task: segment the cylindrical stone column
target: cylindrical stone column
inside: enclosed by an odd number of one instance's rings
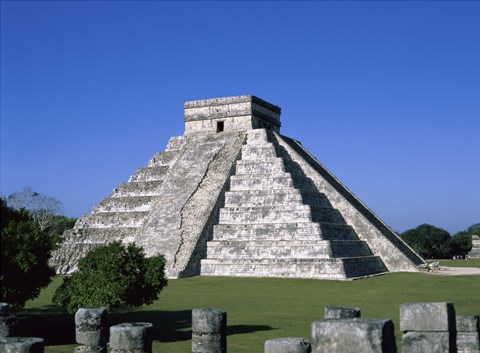
[[[108,328],[107,317],[108,313],[105,308],[80,308],[76,313],[75,318],[76,342],[82,346],[75,347],[75,353],[102,353],[106,352],[108,337]]]
[[[16,318],[12,316],[9,315],[9,305],[10,304],[1,302],[0,305],[0,337],[8,337],[13,336],[14,332],[14,328],[16,324]]]
[[[44,341],[42,338],[30,337],[5,337],[0,339],[0,353],[44,353]]]
[[[145,322],[135,322],[133,323],[124,323],[110,327],[110,341],[111,353],[152,353],[153,331],[153,324]]]
[[[321,353],[325,352],[332,353],[397,353],[392,319],[358,318],[353,319],[330,319],[313,322],[312,327],[312,352],[317,353]]]
[[[338,319],[357,318],[361,317],[361,312],[360,308],[346,307],[325,307],[324,310],[324,319]]]
[[[198,308],[192,310],[192,353],[226,353],[227,351],[226,333],[227,321],[227,316],[225,311],[214,309]]]
[[[281,338],[277,339],[266,340],[264,348],[264,353],[311,353],[311,345],[306,339],[302,338]]]

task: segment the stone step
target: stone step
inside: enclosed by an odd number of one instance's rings
[[[81,224],[87,225],[91,228],[107,228],[111,227],[116,228],[122,228],[126,227],[130,228],[141,227],[148,216],[149,212],[99,212],[93,213],[87,215],[81,219]]]
[[[213,237],[214,240],[268,240],[272,241],[281,240],[319,240],[323,239],[330,240],[352,240],[357,241],[359,238],[351,227],[345,224],[318,223],[304,222],[293,222],[289,223],[273,223],[251,224],[218,224],[214,226]]]
[[[262,160],[239,160],[236,165],[236,175],[251,174],[267,174],[272,172],[281,174],[285,173],[285,168],[282,159],[277,157],[278,158],[270,158]]]
[[[174,163],[178,155],[178,151],[177,150],[173,150],[171,151],[159,152],[154,155],[149,161],[147,165],[148,167],[152,167],[166,165],[168,166]]]
[[[152,196],[129,196],[125,197],[112,197],[104,199],[93,209],[93,212],[121,212],[144,211],[149,211],[151,207],[151,203],[153,198]]]
[[[252,207],[223,207],[220,211],[219,223],[232,224],[266,223],[305,222],[317,222],[340,223],[344,222],[343,218],[337,210],[330,207],[323,207],[303,205],[287,205],[279,207],[266,206]]]
[[[166,151],[179,150],[183,147],[186,142],[186,138],[183,136],[173,136],[175,137],[171,137],[168,142],[166,147]]]
[[[160,194],[160,190],[164,180],[155,180],[157,181],[133,182],[129,182],[120,184],[120,186],[114,190],[110,196],[111,197],[139,196],[156,196]]]
[[[101,245],[116,240],[124,241],[126,239],[133,239],[138,229],[137,227],[124,227],[120,228],[78,228],[66,231],[63,236],[66,236],[66,241],[73,243],[80,243],[97,244]]]
[[[320,258],[327,258],[332,257],[330,249],[330,245],[328,241],[315,240],[279,240],[273,242],[269,240],[249,241],[209,241],[207,244],[207,258],[221,258],[225,259],[250,258],[307,258],[311,257]]]
[[[244,160],[255,160],[269,158],[276,158],[278,157],[275,150],[274,146],[270,144],[260,145],[256,145],[248,144],[243,146],[242,150],[241,159]]]
[[[321,233],[320,225],[316,223],[306,222],[297,223],[296,221],[291,223],[274,223],[252,224],[218,224],[214,226],[213,237],[214,240],[246,240],[250,239],[255,240],[303,239],[308,240],[319,240]]]
[[[160,180],[164,180],[165,177],[170,167],[162,164],[161,166],[149,167],[141,168],[136,171],[135,174],[130,177],[129,182],[153,181]]]
[[[236,259],[232,260],[222,259],[205,259],[201,260],[201,275],[208,276],[228,276],[251,277],[270,277],[293,278],[330,279],[344,280],[384,273],[388,271],[382,261],[377,256],[364,257],[341,259],[321,259],[308,258],[286,259]]]
[[[249,207],[259,206],[280,205],[287,203],[292,204],[307,204],[313,206],[331,207],[330,203],[325,195],[317,191],[309,190],[287,189],[267,190],[269,189],[261,189],[257,190],[249,190],[227,191],[225,195],[225,207],[234,207],[238,205]]]
[[[214,241],[207,242],[207,258],[226,258],[230,259],[239,258],[333,258],[371,256],[372,254],[365,241],[339,241],[311,240],[258,240],[236,241]]]
[[[230,181],[230,190],[245,190],[266,189],[270,189],[293,188],[294,186],[293,181],[289,173],[284,173],[283,175],[277,176],[270,174],[242,175],[235,175],[231,176]]]

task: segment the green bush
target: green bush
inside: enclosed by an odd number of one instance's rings
[[[66,277],[61,285],[56,291],[53,297],[53,302],[57,305],[65,308],[72,314],[81,307],[96,307],[103,306],[110,310],[117,307],[122,303],[133,307],[152,303],[157,300],[161,291],[168,284],[165,275],[165,258],[161,255],[146,258],[142,248],[132,244],[125,246],[119,242],[114,242],[107,245],[99,247],[91,251],[79,262],[77,271],[70,277]]]
[[[25,302],[38,296],[41,289],[47,286],[51,281],[56,272],[48,264],[52,251],[58,246],[59,238],[41,230],[38,225],[34,222],[28,212],[24,210],[15,210],[7,206],[6,201],[0,198],[1,208],[1,240],[0,249],[1,253],[0,300],[8,303],[14,307],[24,306]]]

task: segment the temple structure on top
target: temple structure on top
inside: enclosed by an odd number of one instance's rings
[[[112,241],[133,242],[143,247],[147,255],[164,254],[167,260],[167,274],[171,278],[199,275],[307,278],[345,280],[397,271],[416,271],[425,261],[295,140],[280,134],[280,108],[252,95],[185,102],[185,135],[171,138],[164,151],[154,155],[143,168],[139,169],[88,214],[78,220],[73,230],[67,231],[64,246],[54,254],[54,263],[59,273],[70,273],[75,270],[77,262],[89,249]]]

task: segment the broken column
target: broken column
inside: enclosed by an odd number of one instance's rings
[[[424,352],[435,353],[456,353],[456,322],[454,306],[452,303],[440,303],[412,303],[400,305],[400,329],[403,333],[402,339],[403,353],[420,353]]]
[[[105,308],[81,308],[76,312],[75,319],[76,342],[81,345],[75,348],[75,353],[106,353],[107,348],[108,334],[107,317],[108,313]]]
[[[302,338],[281,338],[277,339],[266,340],[264,348],[264,353],[311,353],[311,345],[306,339]]]
[[[110,327],[110,341],[111,353],[152,353],[153,331],[153,326],[151,323],[141,322],[135,322],[133,323],[124,323]]]
[[[329,352],[330,353],[396,353],[396,346],[394,332],[394,326],[391,319],[361,318],[353,319],[329,319],[318,321],[312,323],[312,352],[317,353]]]
[[[0,303],[0,337],[8,337],[12,336],[14,331],[14,327],[16,323],[16,318],[12,316],[9,315],[9,304],[7,303],[2,303],[4,302]]]
[[[337,319],[356,318],[360,318],[361,316],[361,312],[360,308],[344,307],[325,307],[324,310],[324,319]]]
[[[227,316],[225,311],[214,309],[197,308],[192,310],[192,353],[226,353],[227,349],[226,336]]]
[[[0,339],[0,353],[44,353],[44,341],[42,338],[30,337],[4,337]]]
[[[480,315],[465,315],[463,316],[457,316],[456,320],[457,338],[457,353],[480,353]]]

